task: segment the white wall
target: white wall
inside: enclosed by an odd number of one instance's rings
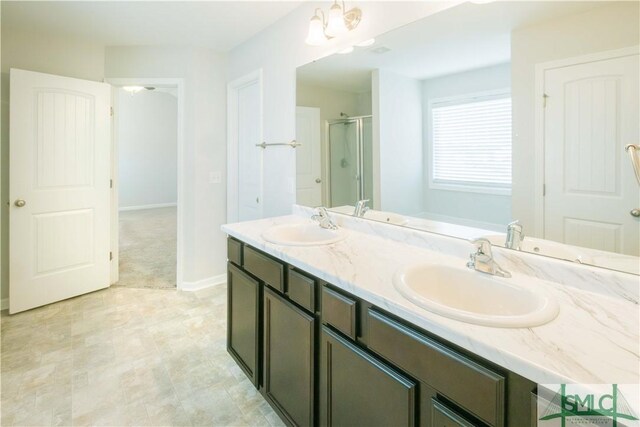
[[[9,102],[10,98],[9,89],[9,69],[18,68],[27,70],[97,81],[102,81],[104,74],[104,46],[88,43],[83,40],[71,39],[48,34],[43,34],[36,31],[8,31],[3,24],[1,38],[1,119],[0,178],[1,200],[5,201],[9,200]],[[8,247],[9,243],[9,234],[8,207],[6,203],[0,203],[1,220],[0,229],[1,233],[0,286],[0,296],[3,300],[8,297],[9,289]]]
[[[638,18],[640,14],[640,2],[617,2],[581,14],[564,17],[513,32],[511,45],[512,65],[513,129],[514,136],[513,155],[513,177],[512,216],[522,222],[529,235],[533,235],[535,221],[534,214],[534,169],[531,165],[534,158],[535,84],[535,65],[544,62],[637,45],[640,41]]]
[[[372,92],[373,106],[373,131],[374,171],[379,171],[379,177],[374,177],[374,206],[378,209],[396,212],[407,215],[416,215],[423,211],[423,163],[422,90],[420,81],[393,73],[387,70],[375,70],[373,74]]]
[[[118,167],[119,207],[142,207],[152,205],[175,204],[177,200],[177,118],[178,110],[176,97],[166,92],[144,90],[135,94],[119,89],[118,94],[117,122],[118,142]]]
[[[355,93],[306,84],[298,82],[296,95],[297,101],[296,106],[315,107],[320,109],[322,168],[322,179],[324,183],[328,182],[329,167],[326,128],[326,122],[332,120],[339,119],[341,112],[351,116],[367,115],[371,115],[371,93]],[[322,196],[323,204],[328,204],[328,194],[325,184],[322,187]]]
[[[219,171],[226,176],[226,89],[224,71],[226,66],[225,57],[206,49],[196,48],[110,47],[106,49],[105,66],[105,77],[110,78],[183,78],[185,83],[184,116],[184,180],[183,184],[184,198],[184,280],[187,284],[204,283],[224,274],[226,258],[225,236],[219,228],[226,220],[226,182],[215,184],[209,182],[209,172]]]
[[[424,80],[422,84],[424,108],[424,137],[425,145],[424,168],[425,173],[424,198],[424,210],[431,218],[462,218],[492,224],[505,225],[511,221],[511,196],[447,190],[431,189],[428,184],[431,162],[429,149],[431,134],[431,123],[428,105],[431,100],[493,90],[509,89],[511,85],[511,65],[507,63],[460,73]]]
[[[378,2],[364,2],[358,5],[363,10],[363,17],[359,27],[344,38],[335,39],[323,47],[308,46],[304,43],[309,20],[317,6],[328,10],[329,2],[316,2],[304,3],[288,15],[230,52],[229,57],[228,82],[258,69],[263,69],[264,85],[264,137],[266,142],[280,142],[295,139],[296,67],[334,52],[350,43],[362,41],[457,4],[453,2],[404,2],[382,1]],[[264,190],[264,216],[274,216],[289,213],[295,199],[295,151],[286,147],[265,149],[263,174]]]

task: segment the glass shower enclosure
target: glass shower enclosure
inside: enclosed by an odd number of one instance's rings
[[[372,116],[359,116],[327,121],[327,129],[329,156],[329,197],[330,207],[338,207],[347,205],[354,206],[358,200],[366,199],[370,200],[369,206],[373,206],[373,171],[372,128]]]

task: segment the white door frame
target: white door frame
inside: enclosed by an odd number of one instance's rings
[[[634,55],[640,53],[640,45],[634,46],[573,57],[536,64],[535,69],[535,107],[534,156],[535,160],[534,165],[534,231],[535,235],[542,238],[544,235],[544,209],[545,157],[544,146],[545,142],[544,138],[545,130],[545,92],[545,72],[552,69],[560,68],[593,62]]]
[[[238,191],[239,189],[239,175],[238,134],[238,99],[239,89],[256,82],[259,86],[260,121],[259,125],[260,133],[260,141],[263,141],[263,101],[264,97],[263,90],[263,72],[261,68],[230,82],[227,86],[227,172],[227,223],[237,222],[239,217],[238,207],[239,201]],[[260,178],[259,195],[260,202],[259,206],[262,217],[264,203],[263,190],[264,192],[263,161],[263,156],[260,157],[260,169],[259,174]]]
[[[177,225],[177,248],[176,271],[176,285],[178,290],[183,287],[184,245],[184,210],[185,206],[184,189],[184,79],[180,78],[106,78],[106,82],[112,85],[114,119],[112,123],[112,175],[113,185],[111,211],[111,242],[113,257],[111,268],[111,285],[119,280],[119,212],[118,205],[119,197],[118,164],[118,89],[123,86],[145,86],[164,85],[177,87]]]

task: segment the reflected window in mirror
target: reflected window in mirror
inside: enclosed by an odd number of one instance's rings
[[[511,190],[511,157],[512,147],[511,124],[511,96],[507,90],[493,93],[471,94],[466,96],[433,100],[429,105],[429,113],[431,120],[430,142],[431,168],[429,184],[431,188],[469,191],[509,195]]]

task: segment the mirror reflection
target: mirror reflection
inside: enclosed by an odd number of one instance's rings
[[[297,203],[309,206],[326,206],[337,212],[467,239],[485,237],[497,246],[639,274],[640,264],[640,189],[632,163],[639,142],[639,4],[635,2],[497,2],[486,4],[464,3],[377,37],[372,46],[356,47],[350,54],[335,54],[297,69],[297,140],[303,144],[297,150]]]

